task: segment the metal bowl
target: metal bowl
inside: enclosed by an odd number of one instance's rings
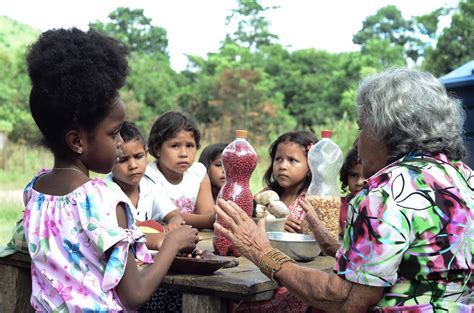
[[[277,218],[269,220],[265,220],[265,224],[266,232],[283,232],[284,230],[285,221],[288,219],[285,217],[283,218]],[[258,223],[259,218],[253,218],[254,222],[257,223]]]
[[[313,235],[302,234],[283,232],[267,232],[267,236],[272,246],[273,247],[278,249],[289,256],[296,261],[310,261],[317,257],[321,250],[318,244]]]

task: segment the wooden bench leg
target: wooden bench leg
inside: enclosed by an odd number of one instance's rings
[[[31,273],[30,269],[10,266],[1,264],[0,269],[1,269],[0,282],[0,312],[35,312],[30,304],[31,288]]]
[[[227,313],[227,300],[222,298],[204,295],[193,294],[189,294],[183,293],[182,309],[182,313],[193,313],[197,312],[204,313]]]

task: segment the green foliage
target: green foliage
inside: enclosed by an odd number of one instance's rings
[[[152,54],[148,54],[140,52],[136,52],[131,57],[130,64],[131,71],[128,80],[128,86],[133,91],[135,99],[149,107],[155,112],[160,113],[172,109],[176,107],[175,96],[177,88],[173,70],[171,68],[168,59],[159,53]],[[139,119],[145,118],[140,115]]]
[[[407,20],[403,18],[399,9],[395,5],[390,5],[380,9],[373,15],[368,16],[364,21],[362,29],[357,32],[353,37],[353,42],[360,45],[363,54],[375,57],[383,55],[385,60],[381,62],[390,65],[405,65],[407,57],[416,63],[420,57],[425,56],[425,50],[430,48],[436,35],[438,21],[440,16],[446,14],[450,11],[441,8],[422,16],[412,18]]]
[[[10,133],[12,131],[13,127],[12,123],[8,122],[9,121],[0,120],[0,132],[5,133]]]
[[[423,63],[423,68],[439,76],[446,74],[463,64],[474,59],[474,0],[464,0],[459,3],[459,7],[452,17],[451,26],[443,30],[443,32],[439,37],[436,48],[430,49],[427,53],[426,59]]]
[[[473,0],[463,1],[453,19],[453,27],[444,31],[436,49],[430,48],[436,37],[439,17],[450,13],[449,8],[440,8],[426,15],[404,20],[396,6],[388,6],[367,17],[361,30],[354,35],[354,42],[361,44],[361,52],[332,53],[313,49],[290,51],[278,43],[278,36],[270,32],[270,24],[266,17],[267,12],[279,8],[261,5],[262,0],[236,0],[236,8],[225,18],[228,24],[235,27],[233,32],[227,35],[218,51],[209,53],[204,57],[190,55],[187,70],[177,74],[171,69],[167,52],[168,39],[164,29],[153,25],[142,9],[118,8],[110,13],[108,20],[90,23],[90,27],[102,31],[127,43],[131,47],[130,72],[126,87],[120,93],[126,104],[127,118],[136,122],[146,135],[157,115],[169,110],[181,110],[191,113],[199,123],[204,139],[213,142],[231,139],[236,128],[247,128],[254,137],[254,144],[263,145],[283,132],[295,129],[306,129],[317,132],[325,125],[347,127],[356,119],[355,100],[358,83],[365,75],[393,65],[406,66],[408,57],[415,61],[429,49],[424,67],[441,72],[440,65],[457,67],[463,60],[472,58],[472,22]],[[26,47],[39,33],[7,18],[0,18],[0,120],[10,123],[13,129],[9,135],[10,141],[31,143],[37,140],[38,132],[28,110],[29,81],[24,60]],[[450,52],[448,59],[441,57],[445,51]],[[462,33],[462,40],[453,40]]]
[[[0,17],[0,77],[3,77],[0,81],[0,119],[11,126],[9,138],[13,141],[21,140],[25,142],[33,139],[35,132],[35,126],[33,121],[29,112],[28,100],[30,85],[29,79],[26,70],[25,58],[26,48],[30,43],[38,37],[38,32],[27,26],[5,17]]]
[[[167,48],[168,44],[167,33],[165,29],[151,24],[152,19],[145,16],[143,9],[131,9],[123,7],[118,7],[115,11],[111,12],[108,17],[109,19],[107,23],[104,23],[100,21],[89,23],[89,27],[105,33],[126,43],[133,52],[138,51],[144,53],[149,53],[154,54],[159,52],[167,56]]]
[[[354,35],[353,40],[354,44],[364,45],[368,41],[375,38],[388,41],[397,45],[405,45],[409,39],[407,32],[411,26],[409,22],[403,18],[399,9],[393,5],[389,5],[378,10],[376,14],[369,16],[364,20],[362,29]]]
[[[279,37],[275,34],[271,33],[269,29],[270,24],[264,15],[267,11],[278,8],[278,6],[268,7],[262,6],[259,0],[237,0],[238,7],[232,10],[230,15],[226,17],[226,24],[230,24],[232,20],[236,20],[238,25],[236,30],[233,35],[228,35],[225,42],[227,43],[233,41],[249,49],[257,50],[264,46],[273,44]]]
[[[39,37],[39,31],[35,30],[27,25],[20,23],[5,16],[0,16],[0,51],[4,51],[9,52],[23,50],[35,40]]]

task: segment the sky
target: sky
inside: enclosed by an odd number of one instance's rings
[[[217,52],[225,34],[230,33],[235,29],[225,28],[225,18],[237,5],[235,0],[71,0],[0,0],[0,15],[4,15],[42,31],[54,28],[68,28],[73,26],[86,30],[89,22],[99,20],[105,22],[109,13],[120,6],[144,9],[144,15],[152,19],[152,24],[166,29],[169,43],[168,48],[172,68],[179,71],[186,67],[186,54],[204,56],[209,52]],[[375,14],[378,9],[391,4],[396,5],[405,18],[426,14],[443,5],[456,6],[459,0],[316,0],[261,0],[263,5],[281,7],[266,15],[271,24],[270,31],[279,36],[279,43],[287,47],[291,51],[309,48],[321,49],[331,52],[353,51],[358,50],[358,46],[352,43],[352,36],[362,27],[362,23],[367,16]]]

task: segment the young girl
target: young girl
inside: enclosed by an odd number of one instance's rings
[[[273,190],[279,195],[280,199],[288,206],[290,213],[285,224],[285,230],[291,232],[302,232],[301,222],[304,216],[304,212],[298,204],[298,199],[304,199],[305,193],[311,181],[311,173],[307,161],[307,153],[310,147],[317,142],[317,138],[311,132],[305,131],[292,131],[280,135],[271,145],[269,149],[269,154],[271,159],[271,163],[264,175],[264,182],[269,186],[263,190]],[[287,288],[281,287],[276,290],[270,300],[257,302],[242,302],[235,310],[235,312],[267,312],[271,313],[286,312],[306,312],[308,306],[295,296],[288,292]]]
[[[339,219],[340,229],[339,235],[342,239],[343,232],[345,225],[347,216],[348,208],[348,204],[353,197],[363,188],[365,180],[362,173],[362,167],[358,157],[357,142],[355,142],[353,146],[350,151],[349,151],[341,168],[340,173],[341,188],[345,192],[347,187],[349,190],[349,194],[341,198],[340,221]]]
[[[149,152],[157,160],[148,165],[152,170],[152,176],[165,191],[175,204],[186,222],[196,228],[212,228],[215,219],[214,204],[212,196],[210,181],[203,164],[195,161],[196,152],[200,143],[200,133],[194,121],[186,114],[179,112],[166,112],[159,117],[152,126],[148,141]]]
[[[188,226],[181,226],[168,234],[157,256],[152,260],[145,246],[143,235],[134,227],[134,220],[123,194],[115,193],[102,180],[89,178],[89,172],[108,173],[119,154],[122,139],[119,132],[125,116],[124,105],[117,91],[124,85],[128,67],[126,59],[127,49],[117,41],[91,30],[86,33],[74,28],[69,30],[60,29],[44,32],[32,47],[27,58],[28,70],[32,85],[30,97],[30,108],[34,119],[54,157],[54,168],[43,170],[24,188],[25,211],[23,221],[25,234],[31,259],[32,288],[31,303],[35,311],[92,311],[97,312],[131,310],[140,307],[157,288],[177,253],[184,248],[193,249],[198,238],[198,231]],[[138,272],[135,258],[152,264]]]
[[[207,173],[210,179],[212,194],[214,201],[216,201],[219,192],[225,182],[225,174],[224,169],[222,163],[222,154],[223,150],[227,147],[228,143],[216,143],[208,146],[203,150],[200,156],[199,161],[201,163],[207,168]]]
[[[266,190],[273,190],[280,196],[280,200],[287,205],[290,212],[285,225],[285,231],[292,232],[302,232],[302,227],[301,222],[304,216],[304,212],[298,204],[298,199],[304,199],[306,191],[311,181],[311,173],[307,161],[307,153],[310,147],[318,141],[312,132],[304,131],[294,131],[282,134],[272,143],[269,149],[269,154],[271,159],[271,163],[264,175],[264,182],[267,186]]]
[[[129,199],[132,212],[137,223],[150,220],[166,223],[166,229],[172,230],[185,223],[180,214],[177,208],[162,189],[156,187],[156,183],[150,176],[149,172],[152,169],[147,169],[147,148],[143,136],[138,128],[131,122],[125,121],[121,127],[120,134],[123,140],[121,147],[121,153],[113,167],[111,172],[103,179],[107,182],[116,183]],[[145,233],[147,241],[146,244],[149,249],[159,250],[164,238],[164,228],[162,228],[160,233]]]

